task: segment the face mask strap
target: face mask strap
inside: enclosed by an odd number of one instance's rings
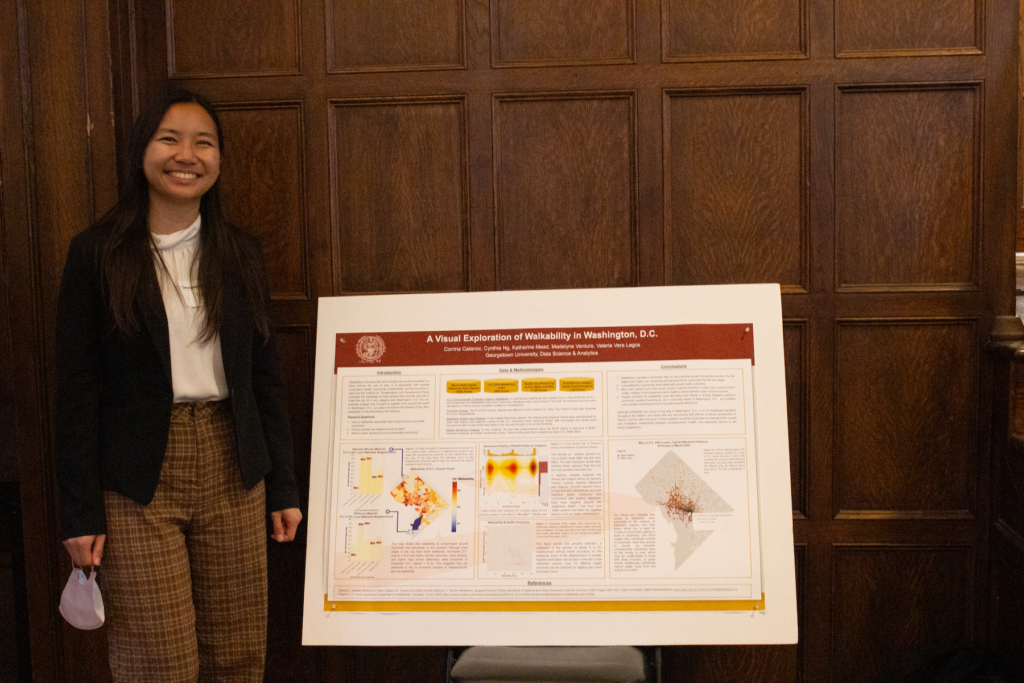
[[[91,578],[92,574],[98,571],[98,567],[94,565],[82,566],[77,565],[72,558],[71,562],[72,566],[72,571],[77,570],[81,570],[85,574],[87,579]]]

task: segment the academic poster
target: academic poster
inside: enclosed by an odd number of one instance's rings
[[[779,291],[774,285],[321,298],[318,325],[312,467],[303,638],[307,644],[627,644],[795,641],[796,623]]]

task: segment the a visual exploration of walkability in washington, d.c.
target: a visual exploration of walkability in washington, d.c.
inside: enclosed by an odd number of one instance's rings
[[[796,642],[796,619],[787,430],[779,287],[752,285],[321,298],[319,314],[304,629],[306,644],[610,644]]]

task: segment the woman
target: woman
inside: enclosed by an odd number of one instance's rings
[[[110,664],[115,680],[262,680],[266,638],[266,511],[270,511],[275,541],[291,541],[301,520],[281,375],[269,309],[269,290],[258,240],[228,224],[220,211],[218,181],[223,144],[220,123],[207,100],[181,89],[164,93],[142,113],[131,131],[125,189],[116,206],[94,226],[72,239],[60,289],[57,324],[56,448],[64,542],[74,565],[99,567],[107,617]]]

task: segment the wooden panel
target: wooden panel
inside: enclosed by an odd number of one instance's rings
[[[28,237],[21,253],[27,268],[16,268],[10,260],[5,266],[11,270],[10,286],[14,287],[19,273],[32,287],[21,290],[32,308],[20,319],[25,327],[20,337],[25,344],[12,358],[17,376],[27,383],[16,385],[20,400],[19,411],[24,410],[27,418],[18,425],[18,437],[34,440],[37,458],[20,457],[26,540],[26,561],[35,561],[28,575],[30,598],[36,617],[32,637],[53,638],[57,670],[72,670],[73,665],[97,665],[102,655],[89,658],[90,649],[82,646],[90,637],[50,617],[60,600],[56,577],[60,560],[56,546],[59,535],[54,498],[46,497],[54,479],[53,455],[45,459],[37,456],[49,451],[47,389],[43,371],[46,349],[52,349],[54,312],[60,275],[71,238],[91,223],[87,138],[68,132],[85,123],[85,66],[77,56],[84,48],[84,37],[80,29],[81,6],[69,3],[38,3],[25,8],[32,47],[27,58],[32,69],[32,98],[47,105],[31,107],[31,119],[17,122],[25,126],[26,146],[22,153],[30,154],[34,173],[26,172],[30,206],[25,210],[31,223],[21,231]],[[13,289],[9,304],[14,310],[18,297]],[[18,374],[19,358],[24,365]]]
[[[798,644],[781,646],[683,646],[663,648],[663,676],[665,681],[679,682],[714,681],[803,681],[801,656],[804,628],[803,610],[806,551],[805,546],[796,546],[795,551],[796,588],[798,619]]]
[[[0,680],[18,681],[18,650],[12,646],[16,641],[18,633],[15,618],[15,599],[13,587],[14,582],[13,561],[13,554],[6,546],[4,535],[0,532],[0,638],[5,645],[0,648]],[[7,520],[0,516],[0,523],[9,524]]]
[[[994,607],[991,648],[1017,667],[1018,672],[1024,672],[1024,574],[1020,571],[1024,563],[1024,537],[1006,529],[997,524],[993,536],[993,554],[995,558],[992,564]]]
[[[494,66],[510,66],[572,64],[598,64],[631,63],[634,58],[634,0],[507,0],[497,0],[492,3],[492,52]]]
[[[322,679],[317,673],[317,653],[314,649],[301,647],[302,614],[303,585],[300,577],[304,576],[307,526],[303,524],[293,543],[280,544],[268,539],[268,612],[269,618],[265,680],[302,682]],[[279,353],[282,363],[294,445],[295,471],[300,497],[300,506],[308,518],[308,497],[310,478],[310,454],[312,417],[313,333],[310,325],[284,325],[277,328]]]
[[[0,480],[0,644],[0,681],[33,681],[26,590],[26,572],[22,523],[20,487],[17,482]]]
[[[798,673],[798,645],[778,645],[772,646],[756,645],[734,646],[691,646],[665,647],[663,651],[663,668],[666,681],[695,682],[734,681],[798,681],[803,679]]]
[[[807,339],[808,329],[806,320],[785,320],[783,324],[783,333],[790,462],[793,512],[806,517],[807,513],[806,503],[807,439],[808,422],[807,415],[808,374],[807,369],[808,348]]]
[[[807,58],[807,0],[747,0],[728,2],[717,0],[662,0],[662,46],[663,62],[783,59]]]
[[[526,96],[498,95],[494,102],[496,229],[498,237],[498,289],[522,289],[629,286],[637,284],[636,257],[636,234],[635,97],[633,93],[598,93],[577,95],[561,94]]]
[[[846,291],[977,289],[980,236],[981,164],[981,85],[977,83],[910,86],[840,86],[836,95],[836,174],[837,286]]]
[[[111,169],[96,164],[111,157],[109,150],[93,155],[89,127],[109,127],[109,119],[89,119],[101,97],[89,96],[110,84],[100,77],[108,67],[106,52],[88,52],[99,43],[85,34],[95,17],[84,2],[18,3],[21,34],[9,44],[20,45],[25,61],[15,71],[24,81],[4,91],[3,98],[29,97],[21,103],[24,118],[5,121],[4,134],[24,138],[20,161],[8,153],[5,162],[28,164],[18,203],[24,202],[24,222],[5,221],[13,247],[7,264],[12,322],[16,392],[22,504],[29,599],[32,659],[44,668],[39,679],[56,680],[70,677],[69,671],[98,671],[92,680],[106,681],[106,639],[103,633],[78,631],[59,618],[56,610],[69,559],[59,544],[60,530],[56,518],[54,463],[49,432],[52,396],[54,327],[58,285],[70,239],[96,219],[97,188],[109,188]],[[97,132],[95,141],[98,147],[111,140],[109,129]],[[101,67],[88,69],[86,54]]]
[[[319,671],[319,652],[314,648],[301,646],[303,586],[306,546],[303,532],[303,538],[284,544],[268,539],[267,546],[268,592],[268,619],[267,648],[264,681],[303,683],[324,680]]]
[[[1024,252],[1024,201],[1020,201],[1024,194],[1024,48],[1024,20],[1019,19],[1017,43],[1018,50],[1017,61],[1018,66],[1017,71],[1017,144],[1016,149],[1017,171],[1016,196],[1017,197],[1016,228],[1015,252]]]
[[[313,376],[313,332],[310,325],[283,325],[276,328],[289,411],[289,417],[293,440],[295,472],[302,508],[305,509],[309,490]]]
[[[635,7],[630,64],[560,68],[493,68],[556,63],[561,59],[598,61],[622,48],[620,24],[608,24],[606,16],[577,16],[591,31],[573,35],[574,26],[533,22],[525,39],[555,35],[547,41],[511,44],[527,52],[523,62],[510,61],[501,42],[506,25],[493,21],[499,0],[435,0],[429,3],[394,0],[342,0],[301,2],[301,27],[278,21],[258,22],[259,30],[271,29],[286,37],[275,45],[266,39],[245,41],[239,35],[255,30],[250,22],[213,22],[216,16],[244,10],[207,3],[193,28],[167,27],[166,0],[113,0],[96,3],[33,3],[20,0],[0,4],[0,54],[25,54],[25,63],[5,56],[4,65],[13,87],[0,88],[5,114],[2,144],[15,148],[16,155],[4,154],[3,194],[27,205],[23,212],[5,204],[4,266],[7,270],[12,346],[13,384],[17,389],[17,429],[23,481],[31,480],[21,491],[27,502],[25,518],[32,616],[33,667],[38,680],[64,680],[68,670],[86,680],[104,680],[102,645],[87,653],[88,641],[64,632],[55,605],[66,571],[52,518],[56,506],[47,434],[47,378],[52,378],[52,357],[47,355],[47,315],[65,239],[82,227],[81,221],[67,220],[66,202],[76,206],[91,194],[97,208],[101,194],[83,171],[81,144],[92,150],[93,169],[109,166],[94,160],[113,152],[101,135],[86,135],[87,123],[80,111],[88,112],[94,125],[102,125],[99,113],[114,111],[119,132],[130,126],[134,107],[168,80],[168,34],[193,58],[189,71],[176,74],[223,102],[265,103],[277,100],[302,101],[300,144],[304,155],[303,232],[306,301],[277,300],[273,308],[278,321],[286,323],[281,337],[293,422],[309,409],[295,396],[305,391],[302,365],[311,362],[301,326],[315,326],[314,295],[392,289],[402,291],[472,285],[475,290],[511,285],[507,277],[523,267],[534,286],[632,283],[665,284],[675,276],[664,268],[674,257],[666,213],[662,204],[672,198],[665,182],[665,90],[684,93],[700,88],[707,97],[741,89],[750,97],[778,96],[783,101],[805,85],[803,121],[810,138],[809,188],[811,216],[800,225],[808,260],[798,277],[784,282],[792,293],[800,286],[811,294],[784,296],[787,387],[792,398],[802,388],[800,411],[791,399],[789,422],[806,456],[800,484],[794,471],[794,505],[799,505],[800,488],[806,501],[805,512],[811,519],[796,521],[797,539],[810,543],[806,596],[801,603],[801,643],[795,649],[727,648],[667,653],[673,663],[691,663],[703,680],[794,680],[865,679],[888,664],[881,649],[881,661],[861,665],[862,653],[875,651],[870,637],[878,628],[880,643],[892,640],[891,651],[943,639],[943,628],[927,632],[908,622],[950,624],[939,570],[952,565],[949,581],[979,599],[976,621],[999,614],[1000,622],[974,624],[973,635],[980,645],[1001,637],[1020,652],[1019,632],[999,633],[1020,623],[1002,621],[1008,612],[979,603],[990,589],[1020,595],[1020,582],[970,576],[972,560],[930,563],[941,569],[922,571],[923,561],[871,563],[867,591],[849,583],[864,575],[859,566],[843,563],[842,600],[833,601],[833,543],[870,540],[878,544],[908,541],[972,544],[954,551],[976,559],[978,569],[1009,560],[988,545],[999,535],[989,529],[998,500],[989,505],[990,486],[1000,475],[988,467],[992,379],[990,362],[979,362],[978,342],[994,312],[1011,310],[1012,289],[1008,280],[1011,208],[1020,201],[1012,177],[1018,94],[1016,86],[1018,3],[975,0],[973,20],[952,22],[942,12],[967,5],[959,0],[935,0],[937,29],[944,49],[959,45],[986,50],[982,57],[918,57],[907,59],[833,59],[857,56],[837,19],[854,1],[744,0],[723,3],[716,0],[620,0]],[[943,394],[969,393],[952,411],[956,422],[967,412],[973,421],[960,429],[970,442],[968,448],[940,450],[938,463],[921,472],[950,470],[953,481],[924,480],[925,491],[917,494],[905,480],[898,492],[884,488],[880,498],[898,498],[905,507],[888,513],[875,507],[887,503],[864,494],[878,483],[888,487],[888,473],[882,466],[852,482],[863,487],[844,493],[837,485],[837,414],[833,399],[858,370],[847,365],[839,378],[836,317],[844,324],[851,318],[891,319],[906,316],[975,318],[969,343],[952,333],[954,352],[967,345],[966,370],[957,368]],[[289,553],[301,552],[299,544],[270,548],[272,630],[269,635],[268,680],[419,681],[443,680],[444,648],[305,648],[296,656],[295,631],[301,603],[294,598],[304,568]],[[629,134],[632,165],[621,184],[608,180],[610,164],[598,157],[602,171],[596,176],[584,137],[622,128],[604,124],[600,114],[575,122],[583,132],[572,136],[571,114],[558,122],[561,109],[544,110],[537,121],[525,119],[514,133],[503,137],[509,122],[504,104],[493,100],[494,93],[507,100],[530,93],[524,100],[545,98],[537,93],[572,93],[577,96],[602,90],[630,93],[636,120]],[[910,419],[946,430],[949,417],[933,397],[946,367],[935,362],[943,353],[931,349],[918,364],[930,372],[904,372],[882,383],[876,371],[868,379],[882,391],[864,391],[855,411],[860,425],[879,394],[884,408],[897,413],[910,404]],[[381,107],[407,112],[426,102],[409,99],[441,94],[448,103],[465,94],[457,153],[448,147],[450,129],[420,122],[420,134],[403,133],[398,127],[379,126]],[[76,108],[83,82],[90,94],[108,86],[95,80],[94,74],[107,71],[96,45],[117,51],[114,40],[119,37],[125,57],[114,66],[115,106]],[[870,203],[843,204],[854,196],[834,191],[856,171],[864,188],[881,187],[888,209],[906,211],[907,222],[875,220],[885,213]],[[827,516],[842,509],[841,495],[868,509],[852,509],[852,516],[956,516],[964,504],[977,518],[960,520],[830,521]],[[619,222],[603,223],[584,216],[558,233],[543,212],[560,201],[567,196],[574,217],[591,204]],[[508,154],[519,143],[537,159],[518,174],[539,186],[538,198],[531,198],[527,181],[510,184],[502,171]],[[253,52],[268,50],[260,69],[283,69],[285,74],[269,78],[219,78],[202,82],[198,77],[237,75]],[[105,11],[116,13],[122,31],[107,42],[93,32],[89,18]],[[952,239],[965,229],[945,206],[945,201],[984,208],[984,220],[970,214],[967,239]],[[895,131],[905,137],[910,133],[926,136],[921,150],[933,152],[908,160],[898,154],[902,138],[884,138]],[[932,27],[911,23],[909,33],[902,27],[900,50],[919,49]],[[429,228],[421,227],[426,206],[459,207]],[[511,223],[501,188],[518,189],[519,224]],[[557,125],[564,134],[537,158],[536,138]],[[459,168],[469,167],[470,179],[461,169],[451,181],[441,170],[436,157],[460,159]],[[912,245],[922,265],[893,250],[878,235]],[[299,262],[284,256],[272,277],[286,283],[299,272],[284,268]],[[854,113],[860,116],[853,126],[848,118],[850,98],[880,96]],[[906,462],[894,463],[901,472],[920,465],[926,446],[917,445]],[[26,131],[47,138],[40,143],[12,141],[25,114]],[[907,172],[932,165],[937,157],[942,178],[919,178]],[[679,65],[660,62],[756,59],[777,61]],[[867,232],[848,220],[864,205],[870,212]],[[941,349],[951,337],[940,324],[940,332],[927,338],[927,346]],[[895,0],[890,4],[905,14],[924,4],[921,0]],[[10,166],[31,166],[29,180],[21,183],[7,172]],[[616,215],[619,199],[609,198],[608,188],[624,188],[626,210]],[[843,154],[867,145],[864,160],[849,164]],[[207,24],[227,40],[203,46]],[[901,81],[889,89],[836,86],[840,84],[868,84]],[[926,597],[908,607],[889,598],[909,594]],[[923,110],[926,116],[896,118],[894,101],[911,113]],[[844,137],[853,130],[864,131],[865,137],[844,148]],[[966,165],[957,160],[964,138],[972,144]],[[868,49],[889,50],[894,40],[876,44],[868,31]],[[275,285],[277,297],[299,292],[294,285]],[[794,370],[799,347],[808,359],[797,377]],[[667,679],[687,680],[688,672],[674,666]],[[890,627],[884,604],[892,603],[897,622]],[[970,126],[958,127],[963,108],[970,109]],[[876,0],[865,0],[861,7],[879,6],[880,14],[891,10]],[[798,412],[811,421],[798,433],[795,424]],[[547,224],[534,228],[529,211],[535,211]],[[921,216],[927,219],[937,238],[920,229]],[[883,24],[885,20],[863,15],[862,25]],[[418,183],[441,197],[423,199]],[[389,73],[393,71],[437,68],[452,71]],[[363,127],[351,114],[366,106]],[[557,11],[566,0],[552,0],[546,11]],[[358,152],[347,159],[340,155],[346,144]],[[972,375],[966,392],[958,370]],[[593,188],[594,202],[580,200],[587,188]],[[874,602],[864,606],[865,617],[854,611],[865,598]],[[413,161],[389,162],[389,151]],[[527,4],[501,1],[514,12]],[[32,87],[22,88],[16,77],[21,73]],[[881,587],[879,599],[872,596],[873,581]],[[862,247],[844,240],[859,242],[865,233],[869,244]],[[612,2],[593,0],[592,5],[611,8]],[[973,43],[959,39],[968,32],[973,27]],[[951,108],[938,101],[947,96],[955,100]],[[1005,571],[1017,570],[1021,563],[1015,558]],[[957,174],[968,174],[971,183],[959,183]],[[1006,609],[1020,614],[1019,599]],[[951,87],[936,82],[953,80],[964,82]],[[49,141],[54,134],[62,137],[58,147]],[[431,16],[416,15],[425,4]],[[856,459],[862,454],[846,449],[847,456]],[[836,220],[847,232],[832,231]],[[915,289],[958,290],[918,293]],[[304,437],[296,427],[297,449]],[[78,38],[83,29],[88,35],[84,45]],[[563,34],[571,45],[556,44]],[[229,144],[229,157],[241,147]],[[922,189],[900,189],[909,182]],[[375,73],[330,73],[349,71],[379,71]],[[573,165],[580,182],[570,179]],[[913,401],[925,395],[923,408]],[[629,118],[611,113],[616,122]],[[844,262],[845,248],[854,257]],[[970,600],[954,594],[961,605]],[[870,358],[881,356],[864,347]],[[616,268],[626,274],[616,280]],[[430,153],[418,150],[433,144]],[[934,187],[920,184],[933,179]],[[463,199],[471,191],[471,204]]]
[[[118,177],[120,162],[115,140],[115,125],[113,119],[113,95],[111,85],[113,40],[108,28],[111,10],[106,3],[82,2],[82,29],[85,40],[86,103],[90,165],[91,212],[94,219],[105,214],[118,200]]]
[[[5,435],[0,440],[0,482],[19,480],[19,473],[16,432],[15,394],[13,380],[11,322],[8,300],[8,294],[5,247],[6,239],[6,232],[3,190],[8,189],[3,176],[3,159],[0,155],[0,434]]]
[[[837,321],[836,336],[834,507],[840,517],[969,517],[974,501],[976,439],[978,348],[976,324],[972,321]]]
[[[420,683],[445,680],[447,663],[447,647],[331,647],[324,650],[324,682],[331,683]]]
[[[807,226],[809,187],[808,169],[809,161],[806,88],[666,92],[665,171],[666,271],[670,284],[688,285],[752,282],[779,282],[787,292],[807,290]]]
[[[197,2],[193,0],[166,0],[168,75],[173,78],[187,78],[246,75],[251,74],[267,75],[298,74],[300,70],[299,6],[295,0],[261,0],[257,2]]]
[[[1009,403],[1009,407],[1012,418],[1009,426],[1012,430],[1012,435],[1016,437],[1018,441],[1024,437],[1024,363],[1014,362],[1010,370],[1011,393]]]
[[[22,680],[59,680],[65,678],[62,633],[53,616],[59,601],[56,576],[57,538],[54,516],[53,476],[47,451],[48,420],[44,419],[45,403],[41,385],[42,349],[39,328],[39,281],[34,277],[38,234],[32,210],[34,196],[30,170],[33,160],[29,154],[34,128],[26,117],[28,64],[30,44],[26,45],[24,35],[28,16],[43,23],[43,30],[35,26],[37,42],[51,41],[69,26],[63,20],[64,5],[40,6],[9,2],[0,4],[0,131],[0,154],[2,158],[0,193],[3,214],[0,269],[0,286],[3,290],[1,326],[9,341],[0,350],[5,355],[0,371],[10,370],[3,380],[17,398],[2,407],[5,422],[1,425],[5,468],[11,460],[25,462],[14,471],[21,485],[0,481],[0,500],[20,500],[24,548],[21,567],[31,562],[32,571],[25,578],[29,615],[21,630],[21,639],[31,640],[32,674]],[[43,55],[42,60],[55,59],[66,55]],[[49,84],[43,83],[44,93],[52,95]],[[56,24],[51,31],[44,30],[48,23]],[[46,79],[46,70],[34,76]],[[56,67],[68,67],[58,61]]]
[[[837,0],[835,12],[836,32],[836,56],[841,57],[857,57],[977,54],[982,53],[984,17],[984,0],[929,0],[925,2],[894,2],[890,0]]]
[[[325,3],[327,18],[327,64],[329,73],[360,71],[390,71],[465,68],[465,15],[464,0],[435,0],[431,2],[409,2],[405,0],[332,0]]]
[[[993,475],[995,479],[993,497],[995,517],[1020,536],[1024,537],[1024,444],[1018,437],[1010,440],[1008,444],[996,450]]]
[[[890,670],[901,660],[941,643],[949,645],[969,644],[973,618],[974,556],[971,546],[952,546],[838,545],[834,547],[832,677],[835,681],[869,681]]]
[[[307,226],[305,218],[302,108],[300,103],[275,103],[271,104],[220,105],[216,108],[225,132],[221,180],[222,194],[227,215],[241,227],[254,233],[260,238],[264,249],[273,297],[281,299],[305,299],[309,297],[306,251]]]
[[[468,282],[468,181],[465,100],[461,98],[430,98],[419,100],[333,102],[330,131],[332,158],[333,218],[340,251],[337,292],[465,290]]]
[[[32,108],[32,142],[36,158],[48,161],[37,166],[33,178],[36,203],[34,217],[38,225],[46,227],[36,233],[39,265],[43,271],[42,303],[48,313],[54,312],[59,281],[70,240],[92,223],[88,139],[84,136],[68,135],[69,122],[86,124],[84,65],[71,54],[83,49],[84,37],[78,27],[79,15],[72,3],[34,8],[38,15],[31,24],[46,34],[34,36],[40,44],[31,55],[33,71],[38,75],[32,82],[33,95],[49,105]],[[41,47],[48,41],[61,44],[66,49],[56,50]],[[51,338],[52,326],[47,328],[47,342]]]

